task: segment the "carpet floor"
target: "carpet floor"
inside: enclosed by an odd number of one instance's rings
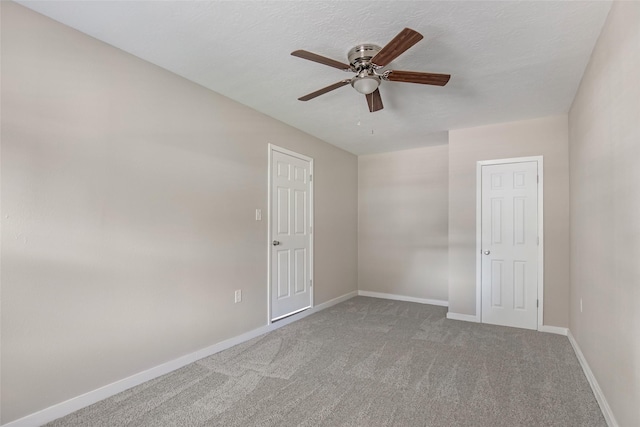
[[[48,426],[335,426],[581,426],[607,426],[567,337],[512,328],[470,323],[445,319],[446,308],[434,306],[364,297],[357,297],[128,390],[48,424]]]

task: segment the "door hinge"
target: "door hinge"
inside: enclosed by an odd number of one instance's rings
[[[310,287],[314,286],[313,285],[313,281],[314,280],[310,279]]]
[[[313,179],[313,177],[310,173],[309,177],[310,183]]]
[[[536,306],[538,309],[539,305],[539,300],[536,300]]]
[[[309,229],[310,234],[314,233],[313,232],[313,228],[314,227],[310,226]]]
[[[537,183],[539,183],[539,175],[537,175]]]
[[[538,235],[537,238],[537,244],[539,247],[539,240],[540,240]]]

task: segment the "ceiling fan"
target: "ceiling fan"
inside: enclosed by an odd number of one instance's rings
[[[357,45],[348,52],[349,65],[326,57],[303,50],[295,50],[291,55],[343,70],[357,73],[353,78],[343,80],[299,98],[300,101],[307,101],[346,85],[350,83],[355,90],[365,95],[370,112],[374,112],[383,109],[382,99],[378,88],[382,80],[443,86],[449,81],[451,75],[420,72],[392,70],[378,72],[423,38],[421,34],[409,28],[405,28],[392,39],[386,46],[382,47],[372,44],[365,44]]]

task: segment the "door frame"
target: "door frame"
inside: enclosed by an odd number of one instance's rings
[[[267,325],[272,324],[272,307],[271,303],[272,279],[271,271],[272,251],[272,178],[273,174],[272,167],[272,153],[275,151],[309,162],[310,166],[309,171],[310,175],[309,202],[309,225],[310,229],[309,236],[309,278],[312,284],[310,288],[310,309],[314,308],[314,292],[315,286],[313,286],[314,274],[314,234],[313,230],[314,224],[314,182],[312,178],[314,171],[314,159],[310,157],[276,145],[268,142],[268,192],[267,215],[268,226],[267,241],[267,291]],[[295,312],[290,315],[295,315]]]
[[[537,162],[538,174],[538,184],[537,188],[538,206],[538,263],[537,286],[538,303],[537,312],[537,329],[540,331],[543,325],[544,301],[544,221],[543,190],[544,186],[543,171],[543,155],[535,156],[478,161],[477,160],[476,173],[476,321],[482,324],[482,167],[492,165],[528,162]]]

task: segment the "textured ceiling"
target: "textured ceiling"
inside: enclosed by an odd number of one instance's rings
[[[563,113],[568,111],[590,55],[610,7],[610,2],[554,1],[515,2],[405,1],[266,1],[164,1],[69,1],[19,2],[27,7],[164,68],[355,154],[373,153],[446,143],[448,130]],[[393,62],[387,69],[451,73],[451,81],[444,87],[391,82],[383,82],[380,89],[385,109],[369,114],[364,96],[347,86],[307,102],[296,101],[298,97],[351,76],[339,70],[290,56],[290,51],[304,49],[345,62],[348,49],[359,43],[387,44],[403,27],[411,27],[426,37]]]

